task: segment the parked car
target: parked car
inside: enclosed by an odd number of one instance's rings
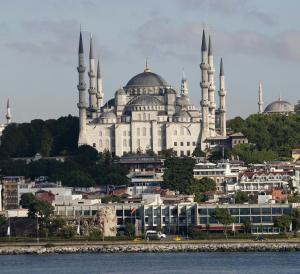
[[[152,240],[161,240],[166,238],[166,234],[161,233],[160,231],[148,230],[145,235],[145,238],[147,241]]]

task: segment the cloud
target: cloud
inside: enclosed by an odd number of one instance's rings
[[[198,11],[199,9],[203,9],[209,11],[215,12],[226,16],[231,15],[237,15],[246,16],[251,19],[254,19],[266,25],[271,25],[275,24],[275,20],[274,20],[273,16],[268,13],[263,12],[258,9],[254,1],[250,0],[177,0],[180,10],[187,11]]]
[[[193,60],[200,57],[200,50],[202,31],[202,26],[196,23],[184,23],[180,25],[171,24],[169,20],[161,17],[160,19],[150,20],[145,23],[137,30],[136,35],[137,40],[135,45],[145,56],[174,57],[181,59]],[[286,31],[273,36],[264,34],[258,31],[242,30],[233,32],[223,31],[219,29],[211,29],[214,52],[218,55],[233,54],[241,54],[248,55],[263,56],[300,62],[300,31]]]
[[[15,41],[6,43],[6,46],[21,53],[36,54],[42,55],[51,58],[58,59],[65,61],[70,58],[74,58],[77,55],[79,28],[79,22],[76,20],[60,20],[56,21],[52,20],[32,20],[28,21],[22,21],[21,24],[22,29],[28,33],[29,41]],[[100,45],[95,37],[93,37],[95,52],[101,52],[101,56],[111,56],[110,51],[106,49],[103,45]],[[89,33],[83,30],[83,36],[85,47],[88,50]],[[32,37],[39,37],[38,40],[35,38],[34,41],[30,41],[31,36]]]

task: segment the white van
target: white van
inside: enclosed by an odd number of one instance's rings
[[[166,238],[166,234],[161,233],[160,231],[148,230],[145,235],[145,238],[147,241],[152,240],[161,240],[165,238]]]

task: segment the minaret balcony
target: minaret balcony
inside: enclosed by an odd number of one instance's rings
[[[86,68],[87,67],[81,65],[77,67],[77,71],[80,73],[84,73]]]
[[[86,88],[86,84],[84,83],[79,83],[81,84],[77,85],[77,89],[80,90],[85,90]]]
[[[209,85],[207,81],[201,81],[200,84],[201,88],[208,88]]]

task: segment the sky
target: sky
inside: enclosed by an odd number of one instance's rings
[[[78,115],[77,103],[78,99],[77,83],[78,77],[76,68],[80,24],[83,32],[86,61],[88,65],[89,34],[93,34],[95,53],[100,59],[104,87],[105,101],[109,100],[117,89],[125,85],[135,75],[143,71],[147,56],[150,70],[159,74],[171,85],[179,90],[181,77],[183,68],[189,82],[190,96],[194,105],[199,106],[201,90],[199,84],[201,77],[199,66],[201,59],[201,37],[203,26],[212,39],[216,73],[216,87],[218,91],[218,81],[219,59],[223,57],[226,81],[228,118],[237,116],[246,117],[250,114],[257,112],[258,82],[262,81],[265,106],[280,96],[294,104],[300,99],[299,92],[300,40],[300,23],[299,19],[300,1],[293,0],[144,0],[0,0],[0,122],[4,122],[6,100],[10,99],[14,122],[28,122],[33,119],[51,119],[70,114]]]

